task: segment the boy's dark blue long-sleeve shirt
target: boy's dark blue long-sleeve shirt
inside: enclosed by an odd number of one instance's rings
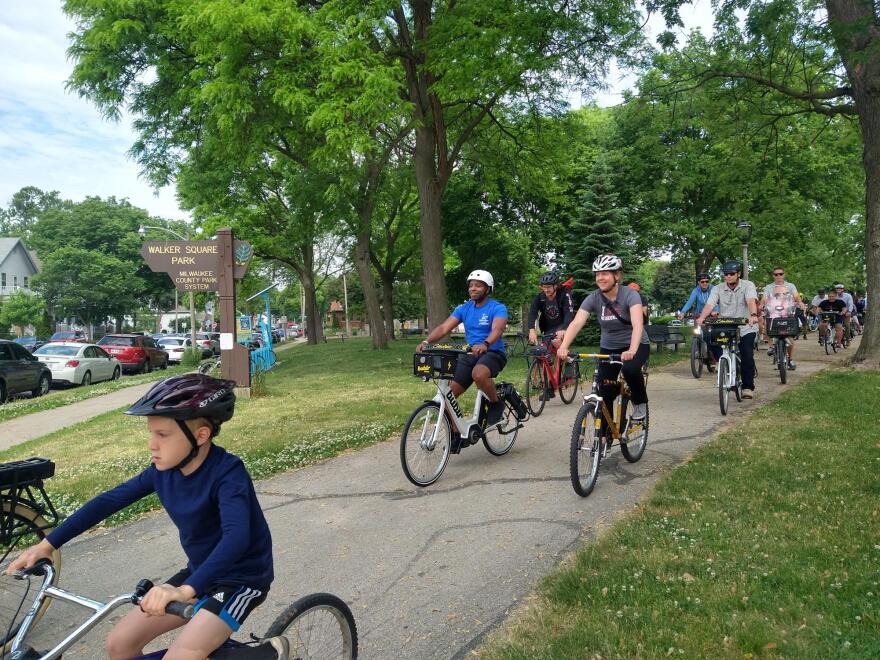
[[[204,463],[194,472],[186,476],[176,469],[161,471],[152,466],[126,482],[90,500],[47,536],[47,541],[57,548],[118,511],[148,495],[155,492],[177,528],[191,574],[186,582],[201,596],[216,582],[233,582],[264,590],[268,589],[273,579],[272,541],[269,529],[256,497],[252,481],[241,459],[213,444]]]

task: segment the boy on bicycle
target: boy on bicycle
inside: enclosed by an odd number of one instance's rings
[[[118,511],[154,492],[179,531],[180,541],[188,560],[187,566],[162,584],[152,588],[142,600],[140,610],[133,609],[113,627],[106,640],[106,651],[111,660],[125,660],[142,655],[144,646],[160,635],[187,624],[164,656],[168,660],[204,660],[230,637],[253,610],[265,600],[273,578],[272,540],[250,476],[240,459],[212,442],[223,424],[234,415],[234,382],[196,374],[186,374],[159,382],[125,412],[129,415],[146,416],[152,465],[133,478],[87,502],[46,537],[14,560],[6,570],[10,574],[51,556],[52,551]],[[251,649],[246,657],[288,660],[288,641],[279,636]],[[196,611],[190,622],[164,612],[171,601],[194,602]]]

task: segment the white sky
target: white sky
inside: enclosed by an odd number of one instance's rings
[[[167,218],[186,218],[187,214],[178,208],[173,188],[168,187],[156,192],[139,174],[138,165],[126,155],[135,138],[128,117],[116,122],[105,120],[92,104],[65,90],[64,83],[73,67],[66,57],[67,35],[75,26],[62,12],[60,0],[2,0],[0,16],[0,207],[7,206],[13,194],[25,186],[35,186],[46,191],[57,190],[63,198],[78,201],[88,196],[127,198],[133,205],[146,209],[150,214]],[[696,0],[695,5],[682,8],[682,15],[687,27],[699,27],[705,32],[711,30],[712,18],[709,0]],[[603,106],[620,103],[622,91],[635,82],[632,77],[615,69],[608,79],[609,90],[597,96],[597,102]],[[581,99],[574,97],[571,101],[578,106]]]

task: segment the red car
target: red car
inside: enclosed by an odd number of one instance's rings
[[[115,334],[104,336],[96,343],[121,363],[123,369],[138,372],[150,372],[155,368],[166,369],[168,365],[168,353],[157,345],[155,341],[149,336],[130,334]]]
[[[69,342],[90,343],[84,331],[80,330],[71,330],[69,331],[59,331],[53,334],[49,340],[49,342]]]

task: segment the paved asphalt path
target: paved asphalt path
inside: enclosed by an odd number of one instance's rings
[[[663,473],[680,464],[721,429],[743,418],[746,413],[841,357],[826,357],[813,340],[798,342],[798,368],[783,387],[764,353],[757,357],[760,372],[756,399],[737,404],[731,396],[731,414],[721,417],[713,378],[692,379],[687,361],[651,373],[649,383],[651,426],[648,448],[641,462],[630,465],[613,447],[602,466],[593,495],[582,500],[571,489],[568,469],[569,435],[576,408],[552,399],[541,417],[527,422],[510,454],[496,459],[478,444],[452,456],[441,481],[426,489],[412,487],[400,469],[396,439],[256,484],[274,539],[276,581],[268,598],[242,629],[262,633],[277,613],[294,599],[314,591],[332,591],[351,604],[358,624],[362,659],[399,659],[460,658],[466,656],[559,561],[635,505]],[[162,580],[185,564],[173,526],[161,513],[126,526],[85,536],[64,547],[63,586],[99,599],[130,590],[139,577]],[[56,631],[72,629],[68,605],[54,604],[40,624],[35,646],[43,648],[54,624]],[[100,658],[105,624],[66,654],[65,658]],[[413,380],[413,406],[430,393],[426,387]]]
[[[0,450],[5,449],[59,430],[102,414],[129,405],[146,393],[156,382],[149,382],[120,389],[110,393],[65,406],[23,416],[0,423]],[[300,340],[274,346],[276,352],[288,349],[301,341]]]

